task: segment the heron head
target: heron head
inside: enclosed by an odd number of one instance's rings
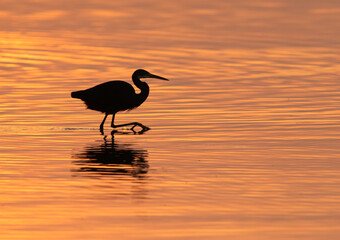
[[[142,69],[140,69],[136,70],[133,74],[133,76],[134,76],[138,78],[154,78],[163,80],[168,81],[169,81],[168,79],[152,74],[147,71]]]

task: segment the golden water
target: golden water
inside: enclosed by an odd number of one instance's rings
[[[339,82],[340,56],[340,3],[331,0],[319,1],[247,1],[152,1],[126,0],[122,2],[104,1],[0,1],[0,190],[0,239],[293,239],[338,239],[340,235],[340,120],[340,86]],[[131,73],[138,68],[143,68],[153,73],[170,79],[170,83],[149,79],[151,91],[148,100],[139,108],[127,113],[119,113],[116,118],[117,123],[138,121],[150,127],[150,131],[140,135],[124,130],[111,136],[108,120],[104,136],[100,135],[98,128],[103,116],[99,113],[85,109],[80,100],[70,98],[70,92],[87,88],[111,79],[124,79],[131,82]]]

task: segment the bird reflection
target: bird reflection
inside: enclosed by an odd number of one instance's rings
[[[87,146],[81,153],[75,154],[73,156],[76,160],[72,163],[78,167],[71,170],[75,173],[84,174],[91,177],[109,175],[129,175],[140,178],[144,176],[148,171],[149,166],[147,161],[148,153],[146,150],[134,148],[132,144],[122,144],[115,142],[113,135],[111,140],[107,140],[106,138],[98,145]]]

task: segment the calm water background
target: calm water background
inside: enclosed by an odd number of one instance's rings
[[[339,80],[340,58],[340,2],[331,0],[225,1],[153,1],[127,0],[118,2],[101,0],[59,1],[38,0],[24,1],[2,0],[0,4],[0,190],[0,239],[309,239],[339,239],[340,235],[340,147],[340,87]],[[70,98],[70,91],[83,89],[108,80],[123,79],[130,81],[132,72],[139,67],[170,79],[170,83],[149,79],[151,92],[147,101],[138,109],[117,115],[117,123],[138,121],[152,128],[143,135],[134,135],[125,130],[111,137],[109,123],[105,129],[106,140],[99,133],[98,128],[103,116],[99,113],[87,110],[79,100]]]

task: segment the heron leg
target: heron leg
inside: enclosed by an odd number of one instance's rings
[[[104,128],[104,124],[106,119],[108,115],[106,112],[103,120],[100,125],[100,131],[103,135],[104,132],[103,130]]]
[[[111,127],[114,128],[115,128],[114,119],[115,121],[115,113],[113,113],[112,116]]]
[[[150,128],[140,123],[136,122],[133,122],[129,123],[117,125],[114,125],[113,128],[115,128],[127,126],[133,126],[130,128],[133,132],[135,130],[133,129],[137,126],[141,127],[143,130],[144,131],[149,130]]]
[[[137,122],[133,122],[124,124],[115,125],[114,122],[115,114],[113,114],[111,125],[112,128],[117,128],[127,126],[131,126],[132,124],[131,130],[135,132],[134,129],[137,126],[141,127],[143,132],[149,130],[150,128],[142,124]]]

